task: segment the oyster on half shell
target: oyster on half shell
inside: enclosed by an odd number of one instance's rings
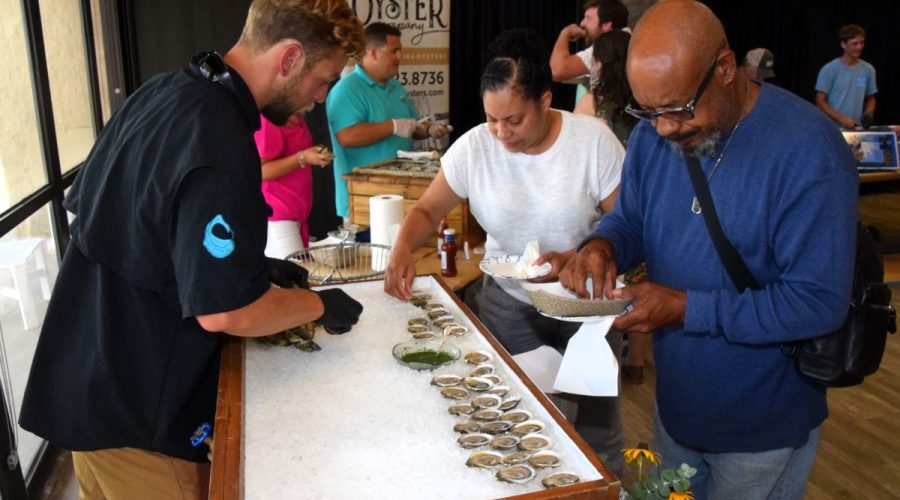
[[[500,470],[495,474],[498,480],[512,483],[521,484],[529,481],[535,477],[535,470],[526,465],[515,465]]]

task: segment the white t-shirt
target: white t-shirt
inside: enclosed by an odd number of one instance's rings
[[[458,196],[469,199],[469,209],[487,233],[486,257],[510,254],[520,255],[529,241],[538,240],[541,253],[570,250],[588,236],[602,215],[599,204],[613,192],[619,184],[625,151],[609,127],[592,117],[559,110],[562,116],[561,128],[557,140],[547,151],[537,155],[509,152],[484,123],[474,127],[456,141],[441,159],[442,169],[450,187]],[[498,283],[505,291],[523,302],[529,301],[517,281],[499,279]]]

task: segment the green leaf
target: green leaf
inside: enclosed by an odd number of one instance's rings
[[[662,480],[668,483],[670,483],[676,479],[677,477],[675,473],[672,469],[665,469],[661,472],[660,476]]]
[[[678,475],[686,479],[688,479],[692,477],[696,474],[697,470],[696,468],[690,467],[687,463],[682,463],[677,470]]]
[[[657,493],[658,497],[662,498],[667,499],[671,490],[671,489],[668,484],[662,484],[658,489]]]
[[[690,481],[683,478],[679,478],[672,482],[672,486],[675,492],[683,492],[687,491],[690,487]]]

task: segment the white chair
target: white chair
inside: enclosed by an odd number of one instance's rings
[[[0,268],[9,269],[12,275],[13,287],[5,286],[0,287],[0,295],[17,300],[25,329],[30,329],[39,326],[41,321],[38,317],[36,305],[36,298],[32,293],[29,277],[35,275],[40,286],[41,296],[45,301],[50,299],[50,275],[44,238],[27,238],[0,242]]]

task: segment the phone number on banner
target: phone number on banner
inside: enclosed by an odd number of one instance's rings
[[[444,71],[419,71],[409,72],[401,71],[399,74],[399,80],[402,85],[425,85],[444,84]]]

